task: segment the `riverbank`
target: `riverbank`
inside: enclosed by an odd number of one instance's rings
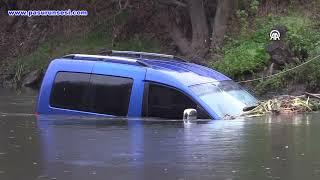
[[[217,70],[226,74],[237,81],[248,81],[245,85],[258,95],[262,96],[273,93],[277,95],[286,94],[298,95],[306,91],[311,92],[320,92],[320,59],[313,59],[320,54],[320,24],[319,19],[301,15],[295,14],[276,16],[271,16],[267,18],[256,19],[254,30],[245,30],[252,32],[247,33],[235,40],[228,42],[221,51],[221,58],[213,62],[209,65]],[[266,36],[272,29],[283,30],[281,41],[276,42],[270,41],[270,37]],[[312,61],[292,71],[291,69],[302,64],[312,59]],[[262,77],[272,76],[280,73],[280,75],[269,78]],[[256,81],[249,81],[253,79],[261,79]]]
[[[320,27],[319,16],[316,10],[316,4],[299,6],[293,3],[291,7],[280,12],[272,10],[265,12],[268,5],[252,1],[249,6],[239,6],[231,16],[226,35],[222,44],[203,57],[205,64],[209,67],[217,70],[227,75],[236,81],[242,81],[254,79],[279,73],[301,64],[320,53]],[[21,47],[11,48],[14,53],[10,54],[8,49],[2,47],[4,56],[0,61],[0,81],[3,86],[19,86],[30,83],[30,77],[39,82],[39,76],[41,76],[52,59],[73,53],[98,54],[106,49],[141,51],[174,54],[180,56],[184,56],[177,48],[166,29],[162,27],[160,21],[148,11],[136,18],[132,16],[140,12],[134,7],[125,10],[108,12],[110,18],[103,20],[98,15],[86,19],[86,29],[77,28],[76,22],[72,27],[68,24],[60,24],[69,27],[62,32],[51,31],[40,40],[41,33],[33,32],[43,32],[38,24],[45,25],[43,21],[26,21],[37,29],[30,31],[30,39],[19,38]],[[285,94],[294,95],[299,95],[307,91],[314,93],[320,92],[320,61],[315,61],[296,70],[275,77],[242,84],[259,97],[271,97]],[[276,27],[283,32],[280,43],[276,44],[270,41],[269,32]],[[7,39],[14,38],[11,34],[7,34]],[[71,19],[62,19],[63,23],[67,22]],[[247,7],[256,7],[255,11]],[[17,30],[22,29],[17,26]]]

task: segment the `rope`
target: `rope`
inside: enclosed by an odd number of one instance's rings
[[[299,68],[319,58],[320,58],[320,55],[319,55],[315,57],[314,57],[309,60],[304,62],[305,63],[301,63],[300,65],[294,67],[280,72],[275,74],[264,77],[262,77],[254,79],[249,80],[239,81],[236,83],[241,83],[252,82],[265,79],[272,78],[279,75],[284,74]]]

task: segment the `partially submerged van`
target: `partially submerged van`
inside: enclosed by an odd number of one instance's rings
[[[196,112],[198,119],[221,119],[227,116],[236,116],[242,114],[244,109],[256,106],[258,102],[253,96],[232,80],[224,75],[207,67],[187,62],[180,58],[174,56],[161,54],[124,51],[110,51],[106,56],[98,55],[71,54],[52,61],[48,68],[42,83],[39,96],[37,108],[37,113],[41,115],[90,115],[110,117],[147,117],[167,119],[182,119],[185,110]]]

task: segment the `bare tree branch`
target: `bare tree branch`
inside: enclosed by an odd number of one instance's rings
[[[158,2],[161,4],[171,5],[175,5],[181,7],[188,7],[187,3],[177,0],[159,0]]]

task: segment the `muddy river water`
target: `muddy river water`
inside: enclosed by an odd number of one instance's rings
[[[209,179],[235,180],[233,179],[255,180],[272,179],[299,180],[320,179],[320,114],[316,113],[301,115],[268,116],[256,118],[222,121],[200,122],[186,125],[176,121],[165,122],[130,120],[89,119],[81,117],[35,117],[34,110],[37,97],[37,92],[30,90],[17,91],[9,89],[0,89],[0,180],[104,180],[108,179],[131,180],[151,179],[155,180],[174,179],[178,180]]]

